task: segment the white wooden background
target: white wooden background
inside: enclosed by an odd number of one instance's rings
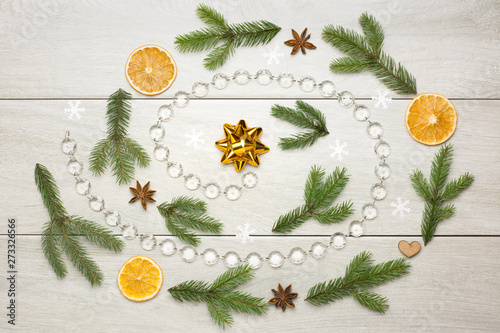
[[[283,312],[272,307],[265,317],[236,315],[232,331],[324,332],[337,331],[422,332],[500,331],[500,290],[499,157],[500,138],[497,121],[500,104],[499,63],[499,2],[490,1],[254,1],[225,0],[206,2],[224,13],[231,23],[263,18],[282,26],[282,30],[268,46],[239,49],[220,71],[229,75],[243,67],[253,73],[265,67],[274,74],[291,71],[297,79],[305,75],[334,81],[339,91],[348,90],[372,109],[372,119],[381,122],[393,154],[387,159],[393,173],[387,182],[389,196],[379,204],[379,217],[366,224],[366,236],[359,239],[349,238],[347,247],[339,252],[332,249],[322,261],[309,258],[299,267],[287,262],[278,270],[264,264],[253,280],[240,289],[271,299],[271,287],[291,284],[298,295],[295,308]],[[124,252],[116,255],[91,245],[89,249],[105,274],[103,286],[92,288],[70,263],[68,277],[59,281],[42,255],[39,230],[48,217],[32,177],[35,163],[45,164],[57,180],[68,212],[104,223],[102,215],[91,210],[85,199],[74,192],[74,181],[66,171],[67,158],[58,147],[67,129],[79,145],[77,155],[86,167],[83,176],[92,180],[93,192],[105,198],[107,206],[118,210],[142,232],[153,232],[162,240],[169,235],[153,204],[145,213],[139,204],[129,205],[129,187],[116,185],[110,173],[95,179],[87,170],[89,153],[93,144],[105,135],[106,98],[120,86],[134,95],[130,134],[152,153],[153,146],[146,132],[156,119],[156,109],[178,90],[189,90],[195,81],[210,81],[214,74],[201,67],[205,53],[181,54],[174,49],[175,36],[204,26],[194,15],[198,1],[24,1],[2,0],[0,4],[0,149],[1,153],[0,276],[0,331],[17,330],[24,332],[104,332],[169,331],[219,332],[203,304],[177,303],[166,289],[189,278],[210,281],[226,269],[221,262],[210,268],[199,260],[188,265],[180,259],[142,250],[137,240],[127,242]],[[209,203],[209,213],[225,223],[223,236],[204,236],[201,248],[213,247],[222,254],[231,249],[243,254],[255,251],[265,254],[276,249],[286,254],[293,246],[309,247],[314,241],[326,241],[334,231],[347,232],[348,222],[324,227],[312,219],[288,236],[276,236],[270,231],[276,217],[302,203],[303,184],[311,164],[323,165],[329,172],[337,165],[347,167],[352,177],[341,199],[352,198],[358,217],[360,207],[369,200],[369,187],[376,181],[373,171],[376,160],[372,150],[375,142],[367,137],[364,123],[356,122],[349,111],[315,93],[303,94],[296,85],[286,91],[275,84],[265,88],[253,82],[243,87],[232,84],[225,91],[211,91],[207,99],[194,101],[165,126],[172,158],[181,161],[188,172],[197,172],[203,180],[222,179],[233,182],[240,180],[230,165],[219,164],[220,153],[212,143],[222,137],[222,123],[246,119],[249,125],[263,127],[262,141],[271,148],[259,168],[245,167],[259,174],[259,187],[245,192],[236,203],[221,197]],[[320,39],[322,27],[332,23],[361,31],[356,19],[366,10],[381,20],[386,33],[385,50],[417,77],[418,92],[438,92],[450,98],[458,111],[458,128],[450,141],[456,149],[451,178],[469,170],[477,177],[471,188],[453,201],[458,209],[454,217],[440,224],[434,240],[411,260],[412,274],[375,289],[390,300],[390,310],[384,315],[367,310],[349,298],[328,306],[314,307],[303,301],[309,288],[315,283],[340,276],[349,260],[362,250],[372,251],[377,262],[401,257],[397,245],[400,240],[418,240],[423,203],[410,186],[408,172],[417,167],[427,173],[436,148],[416,143],[405,130],[404,114],[410,98],[389,94],[394,99],[387,109],[376,108],[370,97],[385,89],[371,74],[333,75],[328,71],[329,60],[343,55]],[[170,89],[160,96],[146,97],[133,91],[124,77],[124,64],[131,50],[148,43],[160,44],[171,52],[178,65],[178,77]],[[278,139],[296,129],[270,117],[270,107],[275,103],[291,106],[298,97],[306,100],[326,113],[331,134],[304,151],[282,152],[276,146]],[[149,255],[161,265],[164,273],[163,289],[154,300],[137,304],[122,297],[116,285],[116,274],[126,259],[139,254]],[[164,166],[155,160],[149,168],[136,170],[136,178],[143,183],[150,180],[158,203],[182,194],[203,198],[202,192],[189,192],[178,179],[167,177]],[[17,219],[17,315],[15,328],[7,324],[7,218]],[[291,37],[290,28],[300,32],[307,26],[317,49],[293,56],[283,42]],[[339,162],[328,156],[335,138],[348,143],[349,156]],[[204,133],[205,144],[197,150],[186,146],[184,134],[194,128]],[[392,215],[391,203],[399,197],[410,200],[411,212],[403,219]],[[238,226],[249,222],[256,231],[251,244],[243,245],[235,236]],[[64,111],[69,101],[81,100],[85,110],[80,120],[70,119]],[[279,64],[269,64],[263,54],[276,47],[284,55]]]

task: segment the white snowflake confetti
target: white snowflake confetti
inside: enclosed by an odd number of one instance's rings
[[[192,147],[196,150],[197,150],[200,146],[205,144],[205,140],[202,136],[204,135],[204,133],[195,129],[191,129],[191,131],[185,134],[185,137],[189,139],[186,143],[187,146]]]
[[[69,107],[68,107],[63,110],[67,113],[69,113],[68,118],[70,119],[77,118],[75,119],[80,119],[81,117],[80,113],[83,113],[85,110],[85,108],[81,107],[81,101],[69,101],[68,104]]]
[[[383,91],[385,92],[383,94],[379,89],[377,92],[377,96],[372,96],[372,100],[375,101],[376,101],[375,106],[375,108],[379,108],[382,107],[383,109],[387,109],[388,107],[388,103],[390,103],[392,102],[392,98],[390,97],[388,97],[389,91],[387,90]]]
[[[248,223],[243,226],[238,226],[237,228],[239,232],[236,235],[236,237],[240,239],[242,244],[246,244],[250,242],[253,242],[253,238],[250,235],[255,233],[257,231],[251,227]]]
[[[335,159],[335,157],[338,161],[342,161],[343,157],[343,156],[347,156],[350,154],[349,153],[346,149],[346,148],[348,144],[344,141],[341,145],[339,140],[335,140],[335,144],[333,145],[329,145],[332,150],[331,154],[330,152],[330,157]]]
[[[273,62],[273,60],[275,64],[279,64],[280,62],[279,58],[281,58],[285,55],[283,53],[279,52],[278,51],[278,47],[277,45],[274,49],[268,48],[269,52],[267,53],[263,53],[262,56],[270,59],[267,60],[267,64],[272,64]]]
[[[405,218],[406,214],[411,212],[411,209],[407,206],[409,206],[409,200],[405,200],[403,201],[401,197],[397,197],[396,202],[391,202],[390,205],[391,207],[396,208],[392,211],[392,215],[397,216],[395,215],[399,215],[400,218]]]

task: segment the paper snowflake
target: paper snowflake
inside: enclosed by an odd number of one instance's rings
[[[350,154],[349,153],[346,149],[347,145],[349,145],[345,142],[342,142],[342,145],[339,140],[335,140],[335,144],[333,145],[329,145],[332,150],[331,154],[330,152],[330,157],[339,160],[337,161],[342,161],[343,157],[343,156],[347,156]]]
[[[205,144],[205,140],[203,137],[204,133],[195,129],[191,129],[191,131],[186,133],[185,136],[188,140],[186,141],[186,145],[190,147],[193,147],[196,151],[200,146]]]
[[[285,55],[283,53],[279,52],[278,51],[278,47],[277,45],[274,49],[268,48],[269,52],[267,53],[263,53],[262,56],[266,58],[268,58],[267,63],[268,64],[272,64],[274,60],[275,65],[276,64],[279,64],[280,62],[279,58],[281,58]]]
[[[392,98],[390,97],[388,97],[389,91],[387,90],[383,91],[385,92],[383,94],[379,89],[377,92],[377,96],[373,96],[371,97],[373,101],[376,101],[375,106],[375,108],[379,108],[382,107],[383,109],[387,109],[388,107],[388,103],[392,102]]]
[[[253,237],[252,239],[251,234],[253,234],[257,231],[255,229],[251,228],[250,224],[246,223],[248,224],[246,224],[242,226],[238,226],[237,228],[239,232],[236,235],[236,237],[240,239],[242,244],[246,244],[250,242],[253,242]]]
[[[80,119],[81,117],[80,113],[83,113],[85,110],[85,108],[81,107],[81,101],[69,101],[68,104],[69,107],[68,107],[63,110],[67,113],[69,113],[68,118],[70,119],[77,118],[75,119]]]
[[[395,209],[392,211],[392,215],[397,216],[395,215],[399,215],[400,218],[405,218],[406,214],[411,212],[411,209],[407,206],[409,206],[409,200],[405,200],[403,201],[401,197],[397,197],[396,202],[391,202],[389,205]]]

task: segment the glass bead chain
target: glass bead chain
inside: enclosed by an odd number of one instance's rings
[[[77,143],[69,137],[68,131],[62,143],[62,151],[70,157],[67,167],[69,173],[75,177],[77,194],[87,196],[91,210],[103,212],[107,225],[121,228],[124,239],[130,240],[139,237],[143,249],[149,251],[158,246],[162,254],[169,256],[179,253],[184,261],[189,262],[195,261],[197,257],[202,257],[205,264],[213,265],[222,260],[227,267],[234,267],[242,263],[247,263],[256,269],[266,262],[273,268],[281,267],[288,258],[293,264],[302,264],[308,255],[318,259],[323,258],[326,254],[328,248],[341,249],[347,245],[347,237],[359,238],[364,234],[365,229],[364,225],[365,221],[375,219],[379,213],[374,203],[385,198],[387,194],[384,182],[391,174],[391,169],[385,162],[391,151],[390,146],[381,138],[384,132],[381,123],[369,121],[370,112],[366,106],[357,104],[352,93],[345,91],[337,94],[333,82],[326,80],[317,85],[312,77],[308,76],[296,81],[291,73],[283,73],[276,77],[271,75],[270,71],[265,69],[252,76],[245,70],[238,70],[232,77],[228,77],[224,74],[216,74],[213,78],[211,83],[196,82],[193,86],[192,93],[180,91],[174,95],[173,103],[161,106],[160,110],[165,107],[173,111],[172,106],[185,107],[189,101],[190,95],[200,98],[206,96],[210,85],[220,90],[225,88],[232,79],[241,86],[253,79],[263,86],[275,81],[283,88],[290,88],[295,82],[299,82],[299,87],[306,92],[310,92],[319,87],[320,94],[325,97],[336,97],[341,106],[347,108],[354,107],[353,116],[358,122],[368,122],[366,130],[369,137],[377,140],[373,150],[380,161],[375,168],[375,175],[380,180],[370,188],[370,195],[373,200],[363,205],[361,211],[361,218],[350,223],[347,235],[341,232],[332,233],[329,243],[321,242],[314,242],[309,250],[305,250],[299,247],[293,247],[287,256],[278,251],[272,251],[265,257],[256,252],[251,252],[245,258],[232,250],[221,256],[214,248],[207,248],[200,252],[193,246],[187,245],[179,249],[171,238],[167,238],[158,244],[155,235],[148,233],[139,233],[135,225],[131,223],[122,223],[120,213],[114,210],[107,210],[103,199],[99,196],[90,195],[91,185],[88,180],[80,178],[84,165],[75,158]],[[162,144],[153,139],[157,148]],[[178,105],[183,98],[183,104]]]

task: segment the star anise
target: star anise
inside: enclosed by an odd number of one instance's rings
[[[152,195],[157,191],[153,190],[149,190],[149,188],[150,182],[149,182],[143,187],[141,187],[141,185],[137,180],[136,183],[136,188],[130,187],[129,186],[130,191],[134,194],[134,196],[129,202],[129,203],[133,203],[139,199],[141,200],[142,207],[146,210],[147,210],[147,201],[152,202],[156,202],[156,200],[152,198]]]
[[[295,306],[292,300],[292,299],[297,297],[299,295],[296,293],[292,293],[290,292],[292,287],[290,284],[284,291],[283,288],[280,283],[278,286],[278,292],[274,289],[272,289],[272,291],[276,297],[270,299],[268,303],[271,305],[275,304],[277,308],[278,307],[281,306],[282,311],[284,312],[287,306],[294,308],[295,308]]]
[[[292,29],[292,34],[294,38],[285,42],[284,43],[289,46],[293,46],[292,50],[291,55],[293,55],[298,52],[299,48],[303,52],[301,53],[306,54],[306,52],[305,48],[312,49],[316,49],[316,46],[311,43],[306,41],[310,38],[311,34],[310,34],[306,36],[307,32],[307,28],[305,28],[300,37],[296,31]]]

